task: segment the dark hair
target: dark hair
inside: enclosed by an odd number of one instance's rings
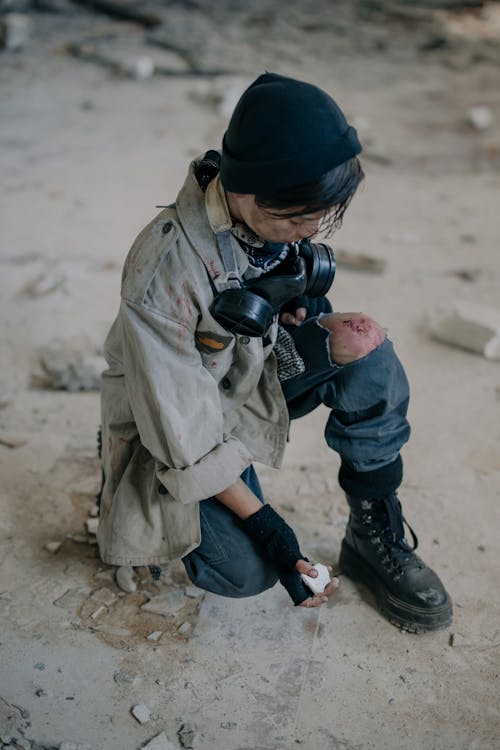
[[[325,214],[319,230],[328,234],[341,226],[344,214],[358,186],[365,176],[358,158],[354,157],[323,174],[317,181],[304,184],[270,196],[256,195],[254,200],[258,206],[267,209],[280,211],[279,216],[293,217],[324,211]]]

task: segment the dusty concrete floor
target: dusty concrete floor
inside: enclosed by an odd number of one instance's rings
[[[356,17],[348,3],[338,3],[338,18],[329,7],[305,3],[276,17],[275,4],[216,6],[209,20],[202,7],[171,6],[175,31],[201,35],[205,46],[197,46],[202,62],[236,71],[219,79],[154,77],[137,81],[64,54],[64,43],[103,33],[105,54],[152,55],[139,26],[88,14],[32,14],[33,36],[23,52],[2,54],[0,73],[2,167],[1,238],[2,384],[0,394],[1,538],[0,745],[29,748],[58,748],[65,742],[85,744],[93,750],[135,750],[163,731],[171,745],[216,750],[362,749],[495,750],[500,747],[499,672],[500,623],[497,592],[500,479],[500,365],[432,341],[424,326],[425,311],[462,299],[499,306],[498,213],[500,189],[500,93],[495,55],[471,53],[495,42],[495,5],[488,20],[472,14],[445,18],[462,42],[418,52],[435,28],[379,15]],[[365,310],[388,327],[412,382],[412,440],[404,450],[405,480],[401,495],[407,517],[419,535],[421,555],[439,571],[454,598],[455,618],[451,630],[418,637],[400,632],[378,616],[366,594],[344,578],[338,596],[320,611],[293,610],[279,587],[250,600],[230,601],[211,595],[188,599],[174,618],[144,613],[140,607],[155,590],[145,576],[136,594],[121,596],[84,527],[99,481],[94,437],[99,420],[98,394],[34,389],[30,376],[41,350],[58,337],[89,353],[100,346],[117,307],[120,267],[132,239],[160,205],[174,199],[191,156],[220,143],[227,112],[246,83],[266,68],[316,82],[331,92],[357,124],[366,144],[366,180],[334,242],[340,248],[371,253],[387,260],[385,273],[375,275],[340,269],[331,296],[337,310]],[[293,524],[311,557],[335,564],[348,510],[335,480],[339,462],[323,442],[323,409],[293,425],[286,465],[278,472],[262,467],[260,473],[268,497]],[[484,132],[466,125],[467,109],[480,104],[490,107],[494,123]],[[187,582],[180,566],[164,575],[160,590],[183,589]],[[140,726],[129,710],[142,702],[151,710],[151,721]],[[174,53],[161,51],[163,65],[183,66]],[[63,542],[55,555],[44,548],[51,541]],[[185,621],[193,625],[189,636],[177,632]],[[159,642],[146,639],[153,630],[163,632]],[[178,730],[192,724],[194,739]]]

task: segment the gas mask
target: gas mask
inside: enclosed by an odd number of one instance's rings
[[[211,313],[218,323],[232,333],[255,337],[262,337],[269,328],[274,317],[285,303],[297,296],[304,294],[311,297],[325,296],[333,283],[335,272],[335,256],[331,247],[322,243],[314,244],[306,240],[293,246],[288,257],[272,271],[258,278],[247,281],[241,280],[235,272],[229,274],[229,281],[233,286],[217,294],[211,306]],[[224,261],[228,255],[228,240],[218,236]]]

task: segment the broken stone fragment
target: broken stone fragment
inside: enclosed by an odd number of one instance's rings
[[[46,544],[45,545],[45,549],[50,552],[54,553],[58,552],[62,545],[62,542],[53,541]]]
[[[184,591],[185,595],[189,598],[199,598],[205,595],[205,591],[194,586],[185,586]]]
[[[115,593],[106,587],[102,587],[93,592],[90,598],[93,602],[107,606],[110,606],[116,602],[116,597]]]
[[[486,106],[477,106],[470,108],[467,112],[467,122],[477,130],[483,131],[489,129],[493,123],[493,115],[491,109]]]
[[[193,628],[192,624],[190,622],[186,621],[177,629],[177,632],[181,635],[186,636],[190,634]]]
[[[135,719],[141,724],[148,723],[151,717],[150,712],[148,708],[145,704],[138,704],[132,707],[131,712]]]
[[[322,593],[331,580],[330,574],[327,567],[319,562],[312,566],[318,573],[318,577],[314,578],[305,574],[301,574],[301,577],[307,587],[315,594]]]
[[[68,608],[72,609],[77,607],[82,604],[83,600],[88,593],[89,592],[81,589],[69,588],[64,594],[53,601],[54,605],[61,608]]]
[[[142,746],[142,750],[177,750],[174,746],[167,738],[164,732],[162,732],[153,738],[146,744]]]
[[[106,365],[104,358],[96,353],[91,344],[87,342],[81,343],[85,348],[77,348],[74,342],[67,342],[55,339],[40,352],[40,368],[32,373],[32,386],[58,390],[66,390],[71,392],[84,391],[97,391],[100,387],[100,375]]]
[[[18,51],[25,47],[31,35],[32,22],[29,16],[19,13],[7,13],[0,21],[0,46],[9,51]]]
[[[180,728],[177,732],[181,746],[185,748],[192,749],[196,747],[198,743],[198,737],[195,726],[190,722],[185,722]]]
[[[452,310],[436,310],[427,317],[427,325],[431,336],[442,342],[483,355],[487,359],[496,360],[500,359],[500,309],[467,303],[457,303]]]
[[[184,606],[187,601],[183,591],[175,590],[160,594],[151,598],[151,600],[142,606],[141,609],[156,614],[168,617],[176,614]]]
[[[155,642],[159,641],[163,633],[163,631],[154,631],[147,636],[147,640]]]
[[[98,528],[99,524],[99,520],[96,516],[91,518],[87,519],[86,524],[88,533],[96,536]]]
[[[131,685],[137,682],[137,675],[133,673],[129,672],[125,670],[120,670],[115,672],[113,678],[116,684],[121,685],[126,685],[130,684]]]

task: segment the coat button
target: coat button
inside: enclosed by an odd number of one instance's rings
[[[167,490],[163,484],[160,484],[158,487],[158,493],[161,495],[165,495],[167,494]]]
[[[231,381],[226,377],[224,377],[221,381],[221,385],[223,389],[227,390],[230,389],[231,385]]]
[[[246,336],[241,336],[240,338],[240,342],[245,345],[247,345],[250,341],[250,337]]]
[[[172,223],[169,221],[162,226],[162,234],[167,235],[170,230],[172,227]]]

